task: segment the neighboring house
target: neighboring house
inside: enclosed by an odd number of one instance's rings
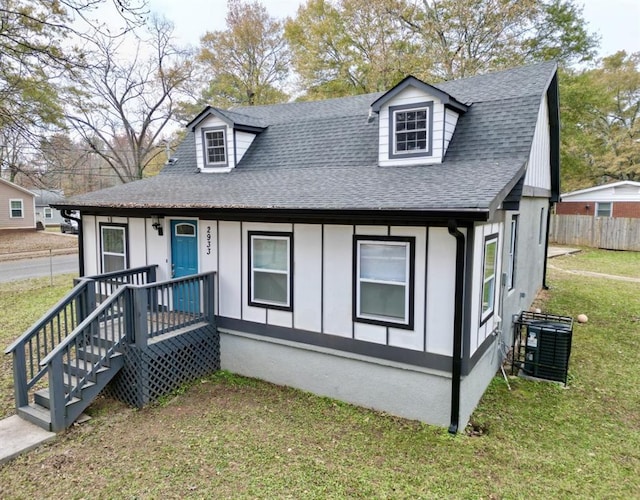
[[[35,204],[35,194],[28,190],[6,180],[0,178],[0,229],[36,229]]]
[[[59,210],[51,206],[52,204],[60,202],[64,200],[64,196],[63,191],[59,190],[35,189],[30,190],[36,195],[35,203],[36,205],[36,220],[42,222],[45,226],[60,225],[64,220]]]
[[[430,85],[410,76],[387,92],[313,102],[301,102],[223,110],[207,106],[187,127],[186,137],[159,176],[59,201],[58,209],[79,211],[81,218],[81,268],[85,276],[156,264],[158,280],[215,271],[215,310],[222,368],[449,428],[453,433],[464,426],[511,345],[514,315],[529,307],[544,282],[548,215],[559,194],[559,115],[556,64],[543,63],[496,73]],[[159,298],[167,309],[198,307],[178,304]]]
[[[640,182],[628,181],[621,181],[561,194],[561,200],[556,207],[556,215],[587,215],[599,217],[609,217],[640,218]]]

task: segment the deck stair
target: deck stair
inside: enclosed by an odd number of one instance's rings
[[[57,432],[69,427],[107,386],[112,395],[130,404],[140,407],[187,381],[219,369],[219,338],[215,326],[214,303],[214,273],[204,273],[162,282],[155,282],[155,265],[80,279],[73,290],[4,352],[13,356],[14,386],[17,415],[49,431]]]

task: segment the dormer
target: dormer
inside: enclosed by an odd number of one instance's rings
[[[442,163],[452,136],[459,116],[468,110],[468,106],[455,100],[452,96],[409,75],[397,85],[377,99],[371,106],[371,111],[379,114],[379,166],[416,165]]]
[[[266,125],[261,120],[232,111],[219,109],[214,107],[208,106],[186,126],[194,132],[197,164],[198,170],[202,172],[213,173],[222,173],[231,171],[240,161],[258,134],[266,129]]]

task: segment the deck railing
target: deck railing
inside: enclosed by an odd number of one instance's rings
[[[13,354],[15,400],[17,407],[28,405],[28,393],[46,373],[46,367],[40,364],[58,344],[72,333],[84,319],[94,311],[96,304],[102,301],[107,292],[111,293],[125,284],[151,283],[156,280],[156,266],[146,266],[137,268],[78,279],[75,286],[69,294],[61,300],[43,317],[5,350],[5,354]]]
[[[121,281],[114,293],[96,307],[96,285],[114,281],[109,277],[98,276],[83,280],[39,322],[9,347],[5,352],[13,354],[16,407],[28,405],[29,391],[48,372],[50,406],[53,428],[61,428],[65,405],[79,395],[85,385],[94,378],[98,370],[109,365],[109,359],[124,341],[143,348],[151,339],[201,322],[214,323],[214,272],[194,275],[158,283],[133,284]],[[128,277],[139,276],[139,272],[129,272]],[[147,267],[145,273],[156,269]],[[154,276],[148,273],[144,280]]]
[[[146,324],[140,324],[135,330],[137,336],[135,340],[137,344],[181,328],[187,327],[200,322],[213,322],[214,273],[204,273],[157,283],[134,289],[136,296],[136,307],[142,311],[147,310],[148,312]]]

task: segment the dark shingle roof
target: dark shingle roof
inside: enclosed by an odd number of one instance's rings
[[[534,65],[435,85],[459,101],[471,105],[466,114],[461,115],[443,164],[415,166],[378,167],[378,118],[369,116],[370,105],[383,94],[379,93],[321,101],[238,108],[227,113],[258,123],[268,123],[268,128],[259,134],[237,167],[227,174],[197,173],[194,135],[190,130],[175,154],[175,160],[156,177],[76,197],[67,202],[69,207],[195,208],[400,210],[434,211],[443,210],[487,210],[499,203],[523,174],[529,155],[541,99],[555,72],[555,63],[542,63]]]

